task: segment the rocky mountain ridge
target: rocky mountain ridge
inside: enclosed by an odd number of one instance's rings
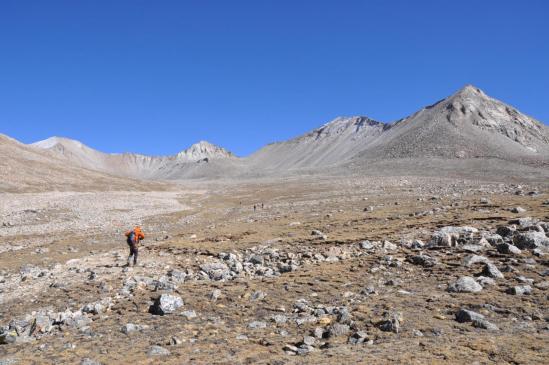
[[[199,142],[173,156],[153,157],[136,154],[107,154],[90,148],[80,142],[64,138],[54,137],[32,144],[33,147],[45,150],[53,156],[67,160],[80,167],[116,175],[148,179],[158,179],[215,178],[219,176],[262,176],[306,169],[341,167],[351,164],[366,166],[373,160],[416,159],[436,158],[449,159],[472,159],[485,158],[539,166],[549,166],[549,128],[540,122],[521,113],[511,106],[488,96],[481,90],[471,85],[467,85],[452,95],[424,108],[409,116],[391,123],[383,123],[364,116],[339,117],[314,130],[287,141],[269,144],[247,157],[239,158],[225,149],[204,141]]]

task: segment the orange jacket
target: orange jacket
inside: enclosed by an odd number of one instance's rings
[[[144,239],[146,237],[139,226],[136,226],[133,230],[127,231],[125,234],[126,237],[129,237],[132,232],[134,232],[137,242]]]

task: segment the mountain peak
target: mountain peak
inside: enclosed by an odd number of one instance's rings
[[[176,155],[177,160],[194,161],[198,161],[206,158],[211,159],[215,159],[236,157],[232,153],[221,147],[215,145],[207,141],[202,140],[192,145],[188,148],[181,152]]]
[[[476,98],[487,98],[488,96],[479,88],[473,85],[469,84],[467,84],[453,95],[453,97]]]
[[[43,140],[31,144],[32,147],[33,146],[44,149],[49,149],[53,148],[58,145],[63,145],[67,144],[81,148],[86,146],[84,144],[76,140],[71,139],[63,137],[53,136]]]

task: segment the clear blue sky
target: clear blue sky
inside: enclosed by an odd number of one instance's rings
[[[299,135],[340,115],[365,115],[381,121],[391,121],[405,116],[452,93],[467,83],[472,83],[491,95],[544,122],[549,122],[549,0],[506,1],[501,0],[421,1],[364,0],[360,1],[253,0],[247,1],[146,1],[2,0],[0,4],[0,132],[27,143],[57,135],[78,139],[95,148],[109,152],[130,151],[156,155],[173,154],[204,138],[242,155],[249,154],[265,144]]]

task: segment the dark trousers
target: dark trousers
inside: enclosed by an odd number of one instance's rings
[[[129,266],[131,258],[133,255],[133,264],[136,265],[137,263],[138,252],[138,248],[137,245],[133,244],[129,244],[130,254],[129,252],[128,263]]]

